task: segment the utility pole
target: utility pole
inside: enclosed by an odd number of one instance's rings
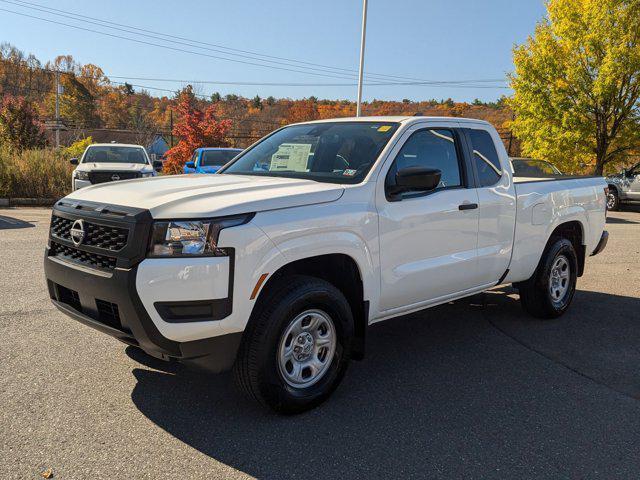
[[[60,74],[57,69],[55,75],[56,88],[55,107],[55,132],[56,148],[60,148],[60,119],[59,102],[59,98],[61,89],[60,82]]]
[[[364,59],[365,47],[366,30],[367,10],[367,0],[363,0],[362,28],[361,33],[360,59],[359,62],[358,87],[356,115],[357,117],[361,117],[362,86],[363,80]]]

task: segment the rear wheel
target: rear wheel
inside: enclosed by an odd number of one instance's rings
[[[532,277],[518,285],[522,307],[530,314],[539,318],[557,318],[566,312],[574,296],[577,279],[578,262],[575,250],[571,242],[563,237],[551,241],[545,250],[538,266]]]
[[[339,384],[348,366],[353,332],[353,319],[349,305],[343,294],[331,284],[323,280],[305,276],[293,276],[271,287],[259,304],[247,327],[234,368],[236,383],[248,396],[280,413],[290,414],[297,413],[313,408],[325,400]]]

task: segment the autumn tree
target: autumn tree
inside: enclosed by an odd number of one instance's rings
[[[45,144],[45,136],[43,128],[37,114],[30,103],[23,97],[16,97],[9,95],[5,95],[0,102],[0,145],[7,145],[8,147],[19,151],[34,148],[42,148]]]
[[[287,114],[287,119],[289,123],[295,123],[317,119],[319,116],[317,104],[310,99],[297,101],[292,105]]]
[[[515,93],[510,103],[516,115],[512,125],[526,155],[550,159],[569,172],[578,169],[580,164],[591,163],[595,174],[601,175],[607,166],[620,160],[624,154],[640,144],[640,0],[549,0],[547,4],[547,17],[538,24],[533,35],[524,44],[514,48],[515,71],[511,76],[511,85]]]
[[[60,75],[60,82],[63,87],[63,92],[60,96],[60,115],[64,120],[71,121],[83,127],[96,127],[99,123],[99,117],[96,110],[96,102],[94,97],[86,86],[72,73],[65,73]],[[47,97],[45,110],[48,117],[54,117],[55,113],[55,104],[56,96],[53,91]]]
[[[191,86],[187,86],[178,96],[177,103],[175,110],[178,115],[178,120],[173,129],[173,134],[179,138],[178,143],[166,153],[167,159],[162,170],[170,174],[182,173],[183,165],[189,160],[195,148],[206,147],[226,146],[225,137],[231,126],[231,120],[216,120],[213,107],[209,106],[203,111],[199,107]]]

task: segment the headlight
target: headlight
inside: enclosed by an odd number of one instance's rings
[[[251,220],[253,214],[242,215],[206,220],[183,220],[159,221],[154,223],[149,247],[148,256],[153,257],[215,256],[227,256],[227,250],[217,246],[220,231],[227,228],[244,224]]]
[[[86,171],[82,171],[76,170],[76,179],[81,180],[89,180],[89,173]]]

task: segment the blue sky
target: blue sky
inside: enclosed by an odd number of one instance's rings
[[[362,0],[179,1],[107,0],[99,2],[28,0],[30,6],[37,5],[226,47],[350,70],[358,68]],[[544,14],[543,0],[369,0],[365,71],[404,78],[369,77],[370,83],[411,82],[403,78],[443,81],[503,79],[512,68],[511,50],[514,44],[523,42]],[[352,72],[308,65],[322,71],[293,72],[238,63],[151,46],[49,23],[0,10],[0,41],[7,41],[26,52],[34,54],[43,62],[61,54],[70,54],[82,63],[94,63],[102,67],[106,74],[114,76],[235,82],[326,84],[348,84],[356,82],[351,78]],[[397,85],[364,85],[364,100],[452,98],[459,101],[492,100],[510,92],[493,84],[475,83],[471,86]],[[235,93],[248,97],[255,95],[298,98],[312,96],[335,99],[355,99],[357,87],[349,85],[334,86],[216,85],[207,84],[196,87],[200,93]],[[235,56],[241,52],[218,53],[211,50],[218,47],[200,44],[204,49],[129,34],[74,19],[65,18],[18,5],[23,0],[0,0],[0,8],[69,24],[206,54],[261,64],[266,62]],[[150,80],[129,80],[134,84],[169,89],[179,89],[185,83]],[[304,70],[305,65],[270,64],[283,68]]]

